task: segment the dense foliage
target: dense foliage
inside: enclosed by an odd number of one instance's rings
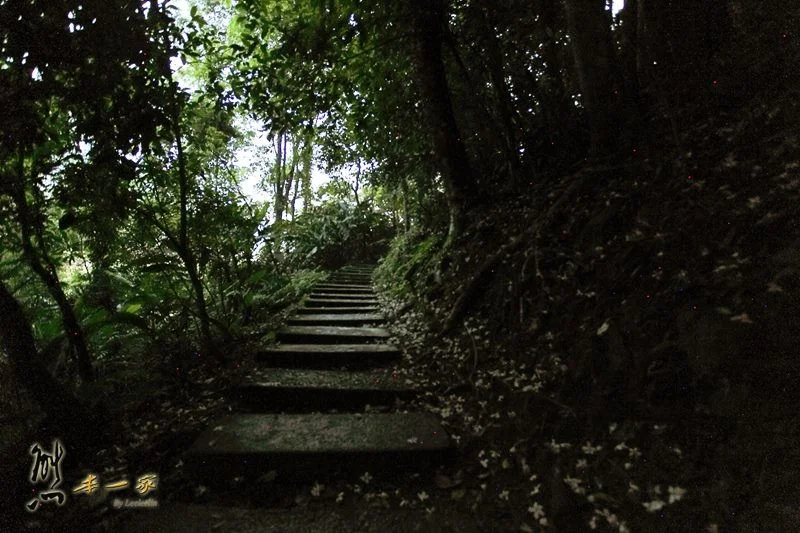
[[[489,439],[517,455],[488,469],[536,494],[549,475],[542,496],[505,510],[516,529],[598,527],[656,530],[661,516],[699,528],[738,524],[734,511],[756,497],[735,486],[755,483],[753,476],[728,471],[768,460],[747,452],[772,395],[786,393],[796,372],[790,338],[797,332],[796,192],[800,8],[787,1],[764,5],[753,0],[702,0],[686,4],[626,0],[615,15],[605,0],[522,1],[498,0],[204,0],[185,5],[173,0],[0,0],[0,408],[80,439],[110,425],[108,413],[166,386],[191,390],[193,372],[235,368],[243,360],[237,347],[269,341],[282,313],[330,270],[348,263],[381,263],[378,278],[407,332],[417,378],[436,391],[427,407],[453,416],[473,470],[490,463],[476,452]],[[640,468],[610,452],[650,453]],[[655,514],[682,498],[690,487],[691,507]],[[557,460],[534,451],[550,439]],[[470,505],[484,504],[485,482]]]

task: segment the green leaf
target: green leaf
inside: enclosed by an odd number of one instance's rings
[[[122,313],[126,313],[135,314],[142,308],[142,304],[140,303],[132,303],[134,304],[129,304],[124,307],[121,311]]]
[[[112,271],[105,271],[110,277],[129,288],[135,288],[135,284],[131,281],[119,274]]]

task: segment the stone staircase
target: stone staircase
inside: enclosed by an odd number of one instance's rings
[[[400,351],[388,342],[389,332],[379,326],[385,321],[372,288],[370,267],[353,266],[341,269],[317,286],[285,327],[278,332],[278,343],[256,354],[261,366],[231,392],[240,412],[214,421],[187,452],[186,464],[198,478],[218,482],[239,476],[255,479],[271,473],[294,480],[321,479],[328,473],[344,466],[355,473],[423,465],[446,458],[451,442],[436,417],[428,413],[391,412],[395,400],[412,397],[414,392],[400,382],[388,366],[399,359]],[[366,405],[380,407],[363,412]]]

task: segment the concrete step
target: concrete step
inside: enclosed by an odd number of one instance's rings
[[[308,368],[367,368],[389,364],[400,358],[400,351],[396,346],[389,344],[341,344],[337,345],[303,344],[280,344],[274,347],[262,350],[256,354],[256,359],[260,362],[271,366],[295,368],[299,367]]]
[[[373,293],[343,293],[329,292],[321,290],[315,290],[310,295],[311,298],[318,299],[342,299],[365,300],[375,300],[377,296]]]
[[[255,479],[273,470],[281,477],[320,479],[328,473],[334,474],[341,467],[350,472],[392,468],[405,468],[444,459],[451,446],[449,437],[436,416],[428,413],[365,413],[361,414],[246,414],[227,416],[212,422],[207,430],[201,434],[186,454],[186,467],[199,478],[215,481],[241,476],[250,479]]]
[[[329,326],[335,326],[339,325],[346,326],[355,326],[385,322],[385,318],[382,314],[376,313],[363,313],[343,314],[339,313],[327,314],[306,314],[294,316],[288,320],[288,325],[306,325]]]
[[[358,285],[371,285],[371,277],[365,276],[331,276],[324,281],[327,283],[345,284]]]
[[[379,369],[363,372],[323,370],[265,368],[258,369],[232,391],[233,397],[256,412],[307,412],[317,410],[325,411],[330,409],[345,410],[359,409],[367,405],[393,405],[397,398],[409,399],[415,394],[391,370]]]
[[[357,306],[336,306],[335,304],[331,306],[321,307],[305,307],[299,308],[295,311],[298,315],[307,314],[342,314],[365,313],[378,313],[382,310],[379,307],[370,305],[361,307]]]
[[[385,340],[389,338],[390,334],[387,330],[382,328],[360,327],[328,326],[286,326],[278,331],[277,338],[279,342],[329,344],[361,343]]]
[[[340,293],[367,294],[374,294],[374,290],[368,286],[363,286],[340,284],[319,284],[314,287],[315,291],[325,292]]]
[[[371,283],[336,282],[323,281],[319,283],[318,282],[317,286],[328,286],[336,288],[351,288],[372,290],[373,286]]]
[[[354,307],[375,306],[379,305],[377,299],[359,299],[319,298],[315,298],[309,297],[304,302],[305,307]]]

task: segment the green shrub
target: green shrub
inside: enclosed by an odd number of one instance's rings
[[[300,215],[292,222],[284,224],[279,228],[282,234],[280,238],[286,251],[286,259],[293,269],[314,266],[329,270],[336,269],[347,264],[376,262],[385,252],[393,232],[391,221],[388,216],[375,209],[371,202],[363,202],[357,206],[342,202],[330,202],[311,208]]]
[[[440,258],[444,237],[440,235],[428,235],[418,232],[411,232],[397,237],[392,241],[389,251],[381,261],[376,274],[376,280],[380,287],[390,295],[396,297],[403,297],[409,294],[421,294],[421,289],[434,285],[427,282],[435,277]]]

